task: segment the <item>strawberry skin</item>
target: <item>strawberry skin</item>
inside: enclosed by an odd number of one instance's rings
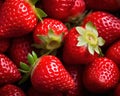
[[[44,19],[43,20],[43,21],[39,23],[38,24],[35,29],[34,33],[33,37],[34,35],[34,41],[39,44],[40,42],[41,44],[41,42],[37,35],[48,35],[49,30],[51,29],[55,32],[53,33],[57,35],[64,34],[64,39],[65,37],[68,33],[68,30],[66,26],[60,21],[55,19],[50,18],[46,18]]]
[[[40,57],[36,63],[36,64],[32,71],[31,76],[31,81],[34,88],[40,92],[46,92],[50,93],[55,92],[53,93],[60,91],[65,92],[63,91],[67,91],[74,88],[75,84],[72,77],[70,75],[64,67],[61,62],[56,56],[48,55],[42,55],[44,56]]]
[[[32,36],[31,35],[32,34],[28,35],[22,37],[14,38],[11,44],[10,48],[10,52],[9,53],[11,57],[11,58],[13,61],[17,66],[18,67],[20,67],[20,62],[24,62],[24,63],[28,64],[27,57],[28,53],[31,53],[33,49],[31,46],[32,42],[32,38],[31,40]]]
[[[120,55],[120,40],[117,41],[110,46],[107,50],[105,56],[111,59],[112,60],[120,67],[120,57],[119,59]]]
[[[26,96],[22,89],[15,85],[11,84],[7,84],[3,86],[0,88],[0,95],[3,96]]]
[[[34,33],[33,31],[34,42],[44,50],[46,49],[48,50],[52,50],[56,49],[60,47],[62,42],[64,42],[64,40],[66,36],[68,33],[68,29],[65,24],[58,20],[50,18],[46,18],[41,22],[39,22],[35,29]]]
[[[21,75],[14,63],[6,56],[4,54],[0,54],[0,74],[1,72],[0,77],[0,85],[2,85],[8,83],[14,83],[18,81],[19,79],[20,81]]]
[[[90,91],[94,93],[103,93],[115,87],[118,82],[119,78],[119,70],[117,66],[112,60],[105,57],[101,57],[96,59],[91,64],[87,66],[84,72],[83,77],[84,86]]]
[[[96,58],[98,57],[98,54],[96,53],[93,55],[89,53],[91,52],[89,52],[87,47],[85,46],[76,46],[78,42],[78,40],[77,39],[80,34],[79,35],[75,28],[72,28],[69,32],[65,40],[63,51],[63,60],[65,63],[66,64],[87,64],[91,62]]]
[[[98,10],[102,10],[106,11],[104,10],[109,11],[119,11],[120,9],[120,1],[118,0],[96,0],[98,1],[92,0],[85,0],[87,7],[91,9]]]
[[[105,41],[105,46],[108,46],[112,43],[117,39],[120,38],[120,19],[119,19],[113,15],[112,14],[100,11],[96,11],[94,12],[93,12],[87,15],[87,17],[85,17],[83,21],[83,25],[84,25],[88,22],[91,21],[96,27],[98,31],[100,37],[101,36]]]
[[[0,37],[7,37],[5,38],[11,37],[15,37],[22,36],[29,33],[33,30],[37,23],[37,16],[36,16],[34,11],[31,6],[30,3],[29,3],[24,0],[6,0],[1,8],[0,17]]]
[[[42,5],[43,9],[48,15],[49,16],[53,18],[58,19],[64,21],[68,21],[71,17],[75,17],[84,12],[85,8],[86,8],[84,0],[49,0],[49,2],[46,1],[48,0],[42,0]],[[49,6],[50,5],[52,6]]]

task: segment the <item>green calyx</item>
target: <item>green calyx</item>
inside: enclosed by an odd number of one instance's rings
[[[22,78],[19,83],[20,84],[24,83],[29,77],[31,74],[31,72],[36,64],[36,63],[38,59],[37,55],[33,50],[31,54],[29,53],[27,57],[27,58],[29,65],[23,62],[20,62],[20,67],[19,71],[23,73],[25,74],[23,75]]]
[[[55,33],[52,29],[49,29],[48,34],[49,35],[38,35],[38,37],[40,40],[41,42],[42,40],[42,44],[34,44],[35,47],[39,49],[50,50],[54,50],[60,47],[62,42],[63,36],[63,34],[58,35],[56,34]]]
[[[98,37],[98,33],[96,27],[91,23],[93,22],[88,22],[85,26],[85,28],[81,27],[76,27],[77,32],[80,34],[81,35],[79,35],[77,40],[78,40],[77,46],[86,46],[87,47],[89,52],[90,52],[90,54],[94,55],[94,51],[95,52],[99,54],[102,54],[100,53],[101,51],[100,45],[101,46],[103,46],[105,42],[105,41],[102,37]]]
[[[42,20],[42,18],[46,17],[47,15],[42,9],[38,8],[36,8],[35,4],[39,1],[37,0],[24,0],[29,3],[34,11],[39,20],[43,21]]]

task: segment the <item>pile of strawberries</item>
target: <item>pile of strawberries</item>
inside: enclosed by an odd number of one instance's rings
[[[0,0],[0,96],[120,96],[120,0]]]

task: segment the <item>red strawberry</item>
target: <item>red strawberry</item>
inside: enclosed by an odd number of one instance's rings
[[[5,38],[6,39],[0,39],[0,53],[2,53],[6,52],[10,44],[10,40]]]
[[[8,84],[4,85],[4,86],[0,88],[0,96],[26,96],[22,89],[15,85],[9,84]]]
[[[50,55],[44,55],[37,59],[36,55],[33,51],[31,55],[30,53],[28,56],[28,60],[31,65],[30,68],[26,69],[27,67],[23,68],[25,67],[23,66],[27,64],[21,63],[22,70],[21,68],[22,71],[24,69],[29,72],[23,76],[29,76],[27,75],[31,74],[31,81],[32,85],[35,89],[36,90],[39,92],[41,92],[45,93],[43,92],[54,93],[52,92],[56,93],[60,91],[64,92],[74,88],[75,86],[74,80],[73,79],[64,67],[62,63],[56,56]],[[27,77],[23,78],[20,82],[20,83],[24,83],[23,82],[26,78]]]
[[[21,76],[21,75],[14,63],[6,56],[4,54],[0,54],[0,74],[1,72],[0,77],[0,85],[2,85],[8,83],[13,83],[19,80],[20,80]]]
[[[61,21],[49,18],[44,18],[42,22],[38,23],[37,27],[36,27],[34,32],[33,34],[34,40],[37,45],[36,47],[40,48],[39,47],[45,50],[45,49],[49,50],[53,50],[58,48],[62,45],[61,44],[66,36],[68,32],[68,29]]]
[[[5,1],[2,7],[1,6],[0,19],[0,37],[13,37],[22,36],[29,33],[34,29],[36,25],[38,20],[36,19],[38,19],[37,16],[39,17],[37,13],[36,15],[38,9],[36,10],[34,6],[31,2],[28,1],[30,0],[5,0]]]
[[[87,89],[88,90],[94,93],[102,93],[106,92],[115,87],[118,82],[119,78],[119,70],[117,66],[112,60],[105,57],[102,57],[95,59],[92,64],[89,64],[86,68],[83,76],[83,80],[84,84]]]
[[[88,8],[98,10],[111,11],[119,11],[120,9],[120,1],[118,0],[85,0],[86,4]]]
[[[94,25],[90,22],[86,24],[85,28],[81,27],[75,27],[71,29],[67,36],[65,40],[63,51],[63,61],[67,64],[87,64],[91,62],[97,57],[99,56],[97,55],[101,53],[100,51],[100,47],[98,46],[102,46],[104,44],[104,40],[100,37],[98,37],[98,34],[96,29]]]
[[[49,0],[49,2],[46,1],[48,0],[42,0],[42,5],[43,9],[48,15],[49,16],[53,18],[58,19],[64,21],[66,21],[72,17],[73,18],[74,18],[80,14],[82,14],[85,10],[86,7],[85,4],[84,0]]]
[[[112,60],[120,67],[120,40],[118,41],[117,41],[110,46],[107,50],[105,56],[106,54],[106,57],[110,58]]]
[[[40,91],[46,92],[50,92],[51,94],[51,92],[62,91],[67,91],[73,88],[74,88],[74,82],[70,75],[66,70],[59,59],[54,56],[50,55],[46,55],[41,57],[40,58],[38,61],[37,63],[36,61],[36,65],[33,71],[32,70],[31,78],[32,86],[33,84],[34,88]]]
[[[91,21],[96,27],[98,31],[99,35],[100,36],[104,39],[106,43],[104,44],[107,46],[114,42],[116,39],[120,38],[120,19],[119,19],[113,15],[112,14],[100,11],[96,11],[91,13],[90,14],[89,13],[85,19],[84,17],[83,24],[84,26],[87,22]]]
[[[32,45],[32,37],[29,35],[25,36],[16,38],[14,38],[10,47],[10,56],[11,58],[17,66],[18,68],[20,64],[20,62],[24,62],[24,63],[28,64],[27,57],[28,53],[31,53],[33,48],[32,49],[31,43]]]

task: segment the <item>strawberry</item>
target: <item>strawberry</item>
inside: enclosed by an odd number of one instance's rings
[[[33,49],[31,45],[33,41],[32,40],[31,38],[33,37],[30,35],[25,36],[16,38],[13,39],[13,40],[10,47],[10,53],[9,51],[10,56],[13,61],[17,66],[18,68],[20,64],[20,62],[24,62],[24,63],[28,64],[27,57],[28,53],[31,53]]]
[[[36,55],[33,51],[31,55],[30,53],[28,56],[28,61],[29,61],[31,65],[30,68],[25,66],[27,64],[21,63],[21,69],[22,67],[21,72],[24,69],[29,72],[22,77],[26,76],[18,83],[23,83],[23,82],[30,73],[31,75],[31,81],[32,85],[35,89],[36,90],[39,92],[48,93],[54,93],[52,92],[56,93],[60,91],[63,92],[67,91],[74,88],[75,86],[74,80],[73,79],[64,67],[62,63],[56,56],[52,55],[44,55],[40,57],[37,59]],[[23,72],[25,72],[24,70]]]
[[[38,17],[40,17],[38,11],[37,13],[38,9],[38,8],[36,9],[33,4],[34,3],[36,2],[31,2],[28,0],[5,0],[5,1],[2,7],[1,6],[0,19],[0,37],[4,38],[4,37],[6,38],[11,37],[15,37],[22,36],[31,32],[32,32],[36,25],[37,25]]]
[[[120,57],[119,59],[120,55],[120,40],[117,41],[110,46],[107,50],[105,56],[111,59],[112,60],[120,67]]]
[[[119,19],[113,15],[109,13],[101,11],[96,11],[94,12],[93,12],[87,15],[87,17],[85,17],[83,21],[83,25],[84,25],[88,22],[90,21],[91,22],[95,25],[98,31],[99,36],[101,36],[105,41],[105,45],[103,46],[108,46],[112,43],[117,39],[120,38],[120,19]]]
[[[10,40],[5,38],[6,39],[2,39],[1,37],[0,42],[0,53],[5,53],[9,47],[10,43]]]
[[[26,96],[22,89],[15,85],[11,84],[7,84],[3,86],[0,88],[0,96]]]
[[[79,15],[80,15],[84,12],[86,7],[85,4],[84,0],[63,0],[65,1],[61,0],[57,1],[59,0],[49,0],[49,2],[46,1],[48,0],[42,0],[42,5],[43,9],[48,15],[50,17],[64,21],[68,21],[70,18],[74,18],[78,16]]]
[[[61,44],[66,36],[68,32],[68,28],[60,21],[55,19],[50,18],[47,18],[43,19],[43,21],[39,23],[38,24],[36,27],[34,32],[33,33],[34,40],[36,44],[36,47],[44,50],[46,49],[47,50],[53,50],[58,48],[62,45]]]
[[[117,66],[112,60],[105,57],[98,57],[100,58],[96,58],[92,63],[87,66],[83,74],[83,81],[84,85],[88,91],[89,90],[90,92],[97,93],[102,93],[107,92],[115,87],[118,82],[119,78],[119,70]]]
[[[99,56],[97,55],[101,53],[100,46],[102,46],[104,44],[104,40],[100,37],[98,37],[98,34],[96,29],[94,25],[90,22],[88,22],[85,27],[85,28],[81,26],[75,27],[72,28],[69,32],[65,40],[63,51],[63,61],[67,64],[87,64],[91,62],[97,57]]]
[[[110,11],[110,12],[113,11],[111,12],[115,11],[119,11],[120,9],[120,1],[118,0],[96,0],[98,1],[92,0],[85,0],[87,7],[91,9],[97,10]]]
[[[40,91],[46,92],[50,92],[51,94],[51,92],[62,91],[66,91],[70,89],[74,88],[74,82],[70,75],[65,69],[62,64],[59,60],[59,59],[54,56],[50,55],[45,56],[47,55],[40,57],[40,58],[37,63],[33,71],[32,70],[31,78],[32,86],[33,84],[34,88]]]
[[[8,83],[13,83],[18,81],[19,79],[20,81],[21,75],[14,63],[5,55],[4,54],[0,54],[0,74],[1,72],[0,77],[0,85],[2,85]]]

